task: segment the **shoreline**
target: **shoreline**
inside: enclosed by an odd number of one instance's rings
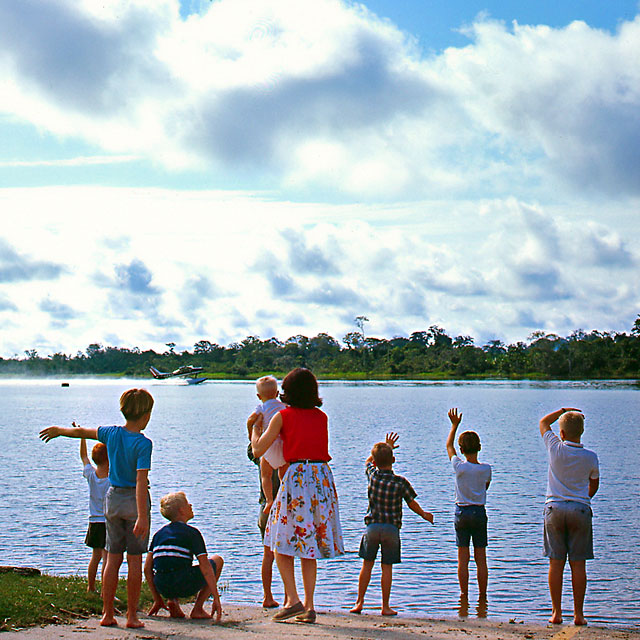
[[[2,638],[14,638],[24,640],[74,640],[85,635],[102,640],[136,639],[155,640],[192,640],[209,639],[214,635],[216,639],[237,640],[250,637],[254,640],[272,640],[274,636],[288,640],[308,638],[315,640],[342,638],[350,640],[415,640],[449,640],[461,638],[473,640],[569,640],[574,637],[583,640],[640,640],[640,629],[618,627],[614,628],[594,626],[576,627],[570,621],[560,625],[544,625],[512,621],[497,621],[473,618],[435,618],[400,616],[387,618],[377,614],[365,613],[357,615],[319,609],[316,624],[303,624],[292,620],[277,624],[271,620],[274,610],[265,610],[258,606],[225,605],[221,624],[212,624],[209,620],[172,619],[167,616],[152,617],[141,615],[146,627],[139,629],[125,629],[123,616],[118,617],[119,627],[99,627],[99,616],[80,619],[70,624],[49,625],[2,633]],[[184,605],[185,612],[189,612],[191,606]]]

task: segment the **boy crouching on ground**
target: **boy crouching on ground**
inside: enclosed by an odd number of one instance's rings
[[[186,617],[179,604],[178,599],[197,595],[190,617],[195,619],[212,618],[216,613],[216,621],[220,621],[222,612],[217,582],[223,567],[223,559],[218,555],[207,557],[206,547],[200,531],[194,527],[186,524],[194,516],[192,506],[188,501],[184,492],[176,492],[163,496],[160,505],[161,514],[171,522],[154,534],[146,560],[144,572],[155,602],[149,611],[149,615],[154,615],[161,609],[168,610],[171,617],[178,618]],[[211,614],[205,613],[204,604],[211,595],[213,599]],[[194,555],[198,561],[198,565],[192,565]],[[163,598],[167,599],[166,605]]]
[[[393,451],[397,446],[398,434],[391,433],[386,435],[386,441],[375,444],[366,462],[366,473],[369,480],[368,487],[369,508],[364,520],[367,528],[360,545],[359,556],[364,559],[359,578],[357,601],[350,613],[361,613],[364,605],[364,600],[379,547],[382,547],[381,567],[382,615],[389,616],[397,615],[397,611],[391,608],[389,603],[392,580],[393,564],[401,563],[399,530],[402,523],[402,499],[406,501],[409,508],[433,525],[433,514],[423,510],[415,499],[417,495],[410,483],[404,477],[394,474],[392,466],[395,461]]]

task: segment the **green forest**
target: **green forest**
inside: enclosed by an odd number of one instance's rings
[[[374,379],[471,378],[612,379],[640,379],[640,314],[628,333],[618,333],[576,330],[566,337],[540,331],[533,332],[525,341],[508,344],[496,339],[479,346],[471,336],[451,336],[441,327],[434,325],[405,337],[399,336],[388,339],[365,336],[363,315],[354,320],[358,330],[347,333],[340,342],[324,332],[312,337],[297,335],[282,341],[274,337],[263,340],[253,335],[224,347],[204,339],[196,342],[191,350],[176,351],[174,343],[168,343],[165,352],[90,344],[85,351],[70,356],[61,352],[42,357],[35,349],[25,350],[24,357],[0,358],[0,374],[20,376],[69,375],[107,375],[148,377],[150,365],[164,371],[171,371],[185,365],[204,367],[203,375],[213,378],[252,378],[267,373],[281,375],[298,366],[309,367],[320,377],[329,378]]]

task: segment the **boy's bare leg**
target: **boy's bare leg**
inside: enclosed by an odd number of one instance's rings
[[[268,546],[263,546],[263,555],[261,569],[261,574],[263,590],[264,594],[262,606],[265,608],[273,608],[278,606],[278,602],[274,598],[272,592],[272,573],[274,557],[273,551]]]
[[[314,595],[316,583],[317,569],[317,562],[315,559],[301,558],[301,570],[305,595],[304,606],[306,611],[310,611],[314,610]]]
[[[479,599],[486,599],[487,595],[488,574],[488,570],[486,554],[486,548],[482,547],[478,548],[474,547],[474,558],[476,565],[477,577],[479,589]]]
[[[102,555],[103,550],[98,548],[92,549],[92,555],[88,567],[87,576],[88,574],[88,581],[87,592],[95,592],[95,587],[97,571]]]
[[[193,607],[190,616],[193,619],[209,619],[213,617],[213,614],[210,614],[205,611],[204,606],[207,600],[212,594],[210,589],[206,584],[198,593]],[[208,558],[215,563],[216,569],[215,573],[216,575],[216,581],[218,581],[224,565],[224,560],[219,555],[215,555]]]
[[[106,549],[101,549],[101,557],[102,561],[101,570],[101,590],[100,594],[102,597],[102,591],[104,583],[104,579],[105,571],[107,560],[107,553]]]
[[[274,501],[272,479],[273,469],[269,463],[262,457],[260,461],[260,469],[262,489],[266,500],[263,510],[264,513],[269,513]]]
[[[572,585],[574,605],[574,625],[586,625],[588,621],[584,618],[583,608],[587,582],[586,567],[586,561],[569,561],[572,575]]]
[[[397,611],[391,608],[389,602],[392,583],[392,575],[393,565],[389,564],[381,564],[381,579],[382,601],[382,609],[381,614],[384,616],[392,616],[397,615]]]
[[[458,547],[458,568],[457,568],[460,591],[462,596],[468,596],[469,569],[468,568],[470,556],[470,551],[469,547]]]
[[[117,586],[119,570],[123,560],[123,554],[107,553],[107,561],[103,576],[102,594],[103,596],[103,614],[100,622],[101,626],[112,626],[117,625],[114,613],[114,600]]]
[[[370,582],[372,570],[375,561],[363,560],[362,568],[359,575],[358,590],[358,594],[356,602],[354,606],[350,611],[352,613],[361,613],[363,609],[365,595]]]
[[[166,603],[170,614],[170,617],[175,618],[184,618],[185,614],[181,608],[178,599],[167,599]]]
[[[552,604],[552,614],[548,622],[554,624],[558,624],[562,623],[562,604],[561,606],[563,574],[565,563],[565,559],[557,559],[551,558],[549,561],[549,571],[548,578],[550,593]]]
[[[142,554],[132,555],[127,553],[128,574],[127,581],[127,618],[126,627],[131,628],[139,628],[144,627],[144,623],[138,618],[138,605],[140,596],[142,581]]]

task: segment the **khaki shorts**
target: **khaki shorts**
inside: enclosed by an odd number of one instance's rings
[[[592,520],[592,512],[589,505],[573,501],[546,503],[544,513],[544,553],[545,557],[564,560],[568,557],[569,561],[580,561],[594,558],[593,549]]]
[[[148,548],[149,534],[149,529],[145,536],[139,537],[133,534],[133,530],[137,516],[136,487],[111,487],[107,490],[105,502],[106,536],[106,550],[111,553],[120,554],[126,552],[130,555],[140,555],[146,552]],[[150,499],[147,491],[147,514],[150,515]]]

